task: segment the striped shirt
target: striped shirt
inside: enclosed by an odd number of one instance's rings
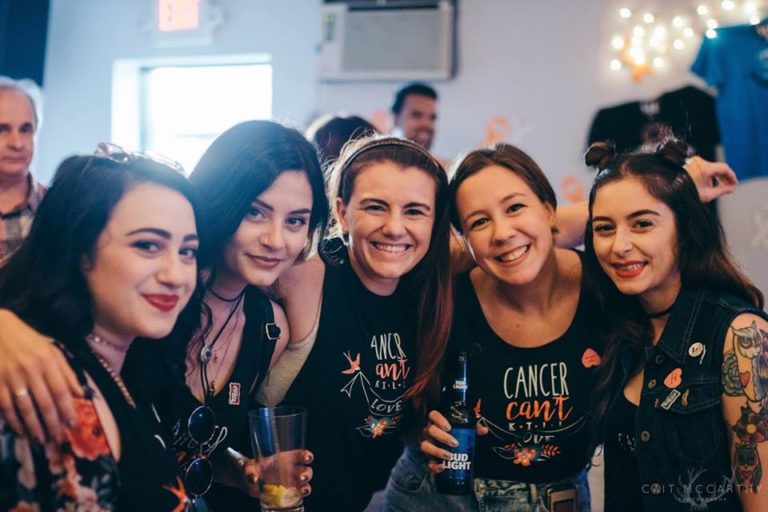
[[[42,185],[34,180],[30,174],[30,192],[25,203],[7,213],[0,213],[0,266],[8,256],[20,246],[28,234],[35,214],[40,202],[45,194],[46,188]]]

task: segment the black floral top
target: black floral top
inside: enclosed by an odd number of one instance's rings
[[[78,423],[66,432],[67,441],[61,444],[51,443],[44,445],[16,436],[0,415],[0,509],[21,512],[43,509],[52,510],[109,510],[116,501],[119,485],[118,468],[110,450],[93,402],[86,399],[77,399],[75,403]]]
[[[92,398],[94,392],[85,386],[87,398],[75,400],[77,424],[66,431],[66,441],[62,443],[49,442],[44,445],[16,435],[0,413],[0,510],[18,512],[46,510],[57,511],[158,510],[182,512],[187,509],[189,501],[172,454],[165,447],[165,442],[151,417],[153,406],[140,403],[137,409],[129,406],[113,381],[91,354],[76,361],[67,353],[71,365],[85,383],[84,368],[104,395],[119,428],[122,455],[118,462],[112,453]]]

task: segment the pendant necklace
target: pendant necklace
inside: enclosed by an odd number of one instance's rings
[[[201,348],[200,357],[201,364],[200,368],[201,386],[206,397],[213,397],[215,389],[212,382],[209,381],[208,376],[207,367],[213,355],[213,347],[221,336],[224,330],[238,310],[245,293],[245,287],[234,301],[234,306],[210,343],[206,344]]]

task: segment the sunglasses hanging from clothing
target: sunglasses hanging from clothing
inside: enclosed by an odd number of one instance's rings
[[[200,405],[189,415],[187,426],[189,436],[198,446],[197,454],[185,471],[185,486],[188,492],[194,497],[202,496],[209,490],[213,481],[213,465],[206,455],[210,448],[210,444],[214,437],[217,430],[217,421],[212,409],[205,405]]]
[[[213,411],[207,404],[208,400],[215,394],[215,381],[209,381],[208,370],[208,364],[219,359],[214,356],[214,347],[234,317],[236,326],[238,321],[245,289],[234,299],[226,300],[214,293],[216,297],[234,304],[227,317],[210,342],[206,343],[204,337],[199,356],[201,364],[200,369],[201,384],[204,397],[203,404],[194,409],[188,418],[187,427],[189,437],[198,445],[198,453],[185,471],[185,484],[188,491],[195,499],[208,492],[213,481],[213,466],[207,455],[217,430],[217,420]],[[228,337],[221,360],[225,359],[230,342]]]

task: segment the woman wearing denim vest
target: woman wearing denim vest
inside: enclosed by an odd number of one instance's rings
[[[613,146],[605,143],[594,144],[586,154],[586,163],[600,169],[590,195],[590,219],[586,242],[586,255],[598,263],[611,281],[605,283],[608,294],[618,290],[624,297],[606,302],[608,325],[595,410],[605,445],[606,511],[768,511],[768,488],[762,474],[768,452],[768,316],[763,310],[763,295],[732,263],[725,248],[721,226],[709,210],[700,203],[693,183],[683,168],[686,145],[669,139],[654,154],[638,153],[616,156]]]

